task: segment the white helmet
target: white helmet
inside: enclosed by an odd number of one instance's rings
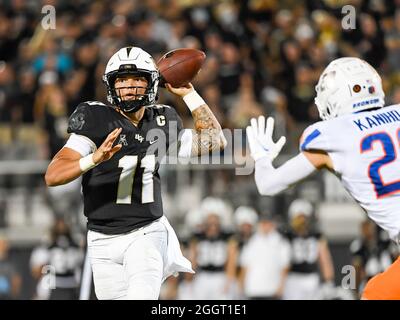
[[[203,199],[200,205],[200,209],[203,217],[204,222],[208,215],[213,214],[218,216],[220,220],[222,227],[226,229],[230,229],[233,224],[233,210],[231,206],[226,202],[220,198],[210,196]]]
[[[383,107],[385,95],[382,88],[382,80],[374,68],[365,61],[358,58],[350,57],[336,59],[331,62],[322,73],[316,88],[316,93],[315,104],[317,105],[321,119],[326,120],[334,118],[341,115],[354,113],[373,108]]]
[[[295,199],[290,205],[288,209],[289,218],[292,220],[296,217],[301,214],[307,217],[311,217],[313,210],[313,205],[308,201],[304,199]]]
[[[235,210],[234,215],[236,225],[239,226],[242,224],[247,223],[253,226],[255,226],[258,220],[258,216],[256,211],[251,207],[245,206],[240,206]]]
[[[152,56],[143,50],[137,47],[124,47],[115,53],[108,62],[103,77],[103,81],[107,88],[107,98],[110,103],[117,106],[126,112],[134,112],[146,105],[153,104],[157,99],[157,94],[159,79],[159,71]],[[131,74],[146,77],[148,84],[146,92],[135,100],[126,101],[122,101],[120,97],[115,90],[114,84],[117,77],[126,74]]]

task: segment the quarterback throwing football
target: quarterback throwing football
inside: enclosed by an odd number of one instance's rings
[[[179,145],[179,156],[184,157],[196,156],[223,149],[226,142],[223,136],[221,127],[210,109],[191,84],[176,89],[167,84],[167,89],[175,95],[182,97],[192,114],[195,124],[195,130],[182,129],[182,122],[174,108],[156,104],[159,77],[159,71],[152,57],[139,47],[124,47],[114,54],[107,64],[103,79],[107,89],[109,105],[94,101],[81,103],[70,117],[68,131],[71,135],[65,145],[55,156],[48,167],[45,178],[48,187],[67,183],[82,175],[82,190],[84,198],[84,211],[88,221],[88,252],[93,272],[96,295],[100,299],[158,299],[162,281],[170,275],[179,272],[193,272],[189,261],[182,255],[175,232],[163,215],[159,174],[158,170],[162,156],[159,150],[167,150],[171,143]],[[166,139],[156,139],[149,134],[153,129]],[[154,149],[155,142],[166,146]],[[171,132],[170,127],[175,127],[177,132]]]

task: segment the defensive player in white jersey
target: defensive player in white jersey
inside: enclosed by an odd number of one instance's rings
[[[261,116],[257,119],[251,119],[251,126],[247,127],[247,133],[251,154],[255,161],[255,179],[259,192],[263,195],[275,195],[305,178],[318,169],[327,169],[337,176],[347,190],[374,221],[389,233],[394,241],[399,242],[400,222],[400,160],[398,156],[400,149],[400,106],[396,105],[384,107],[384,95],[381,78],[373,67],[361,59],[348,57],[332,61],[323,72],[316,87],[316,96],[315,101],[322,121],[315,123],[305,130],[300,142],[300,153],[276,169],[271,163],[278,154],[287,140],[283,136],[275,143],[272,139],[274,120]],[[384,272],[376,276],[369,281],[363,293],[362,299],[400,299],[400,257]]]

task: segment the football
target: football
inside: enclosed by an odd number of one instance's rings
[[[174,87],[181,87],[193,80],[200,70],[205,60],[206,56],[204,52],[196,49],[183,48],[170,51],[160,58],[157,64],[161,75],[160,86],[165,86],[165,83],[170,83]]]

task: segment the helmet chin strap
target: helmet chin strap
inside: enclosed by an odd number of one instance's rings
[[[123,112],[128,113],[133,113],[139,110],[145,106],[141,103],[142,104],[138,104],[139,100],[134,100],[130,101],[121,101],[118,106]],[[135,103],[136,102],[138,103]]]
[[[120,109],[126,113],[133,113],[139,110],[146,105],[147,98],[147,94],[145,93],[143,94],[135,94],[136,98],[137,99],[131,100],[122,100],[122,96],[118,95],[118,99],[119,101],[117,105]]]

